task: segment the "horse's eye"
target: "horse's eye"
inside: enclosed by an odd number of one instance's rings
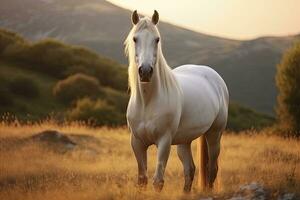
[[[137,38],[135,37],[133,37],[133,41],[136,43],[137,42]]]
[[[159,37],[155,39],[155,40],[157,44],[160,40],[160,39]]]

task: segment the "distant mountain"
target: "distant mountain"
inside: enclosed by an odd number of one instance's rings
[[[167,59],[170,65],[174,67],[183,64],[189,63],[209,65],[218,71],[224,78],[229,87],[231,98],[234,100],[258,110],[272,115],[276,100],[276,89],[274,81],[276,66],[280,59],[283,51],[291,45],[297,36],[282,37],[278,38],[274,37],[261,38],[254,40],[245,41],[231,40],[207,35],[195,32],[176,26],[162,22],[158,25],[162,35],[163,48]],[[103,0],[0,0],[0,26],[22,33],[28,39],[35,40],[46,37],[56,38],[72,44],[78,44],[87,46],[106,56],[110,57],[122,63],[127,63],[123,53],[123,42],[131,27],[130,17],[131,11],[116,6]]]

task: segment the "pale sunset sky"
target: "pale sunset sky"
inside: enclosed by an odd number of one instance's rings
[[[107,0],[115,4],[128,9],[133,10],[137,9],[139,13],[147,15],[152,15],[154,9],[158,10],[160,17],[162,20],[200,32],[212,35],[235,39],[251,39],[262,36],[283,36],[296,34],[300,33],[300,0]]]

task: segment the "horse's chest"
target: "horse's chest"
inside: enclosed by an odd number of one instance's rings
[[[145,139],[150,142],[154,142],[156,140],[157,136],[157,132],[155,126],[155,121],[153,120],[146,121],[142,120],[134,127],[136,127],[136,131],[135,132],[137,135],[137,137]]]
[[[128,120],[132,130],[132,134],[133,134],[138,138],[144,141],[144,142],[152,144],[156,142],[160,135],[164,134],[165,131],[170,127],[172,120],[172,118],[166,113],[167,114],[163,114],[159,113],[161,114],[155,114],[147,116],[148,115],[136,115],[135,117],[131,118],[129,116]]]

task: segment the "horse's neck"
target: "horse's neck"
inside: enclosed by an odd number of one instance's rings
[[[136,99],[141,105],[145,107],[151,102],[159,100],[159,98],[166,98],[168,97],[168,93],[173,90],[176,86],[171,84],[172,82],[167,80],[172,79],[174,79],[172,72],[168,69],[163,69],[163,67],[169,67],[164,64],[165,63],[158,62],[156,68],[155,72],[153,75],[151,82],[145,84],[138,81],[138,85],[137,90]]]
[[[140,103],[141,105],[146,106],[152,101],[158,98],[159,90],[159,84],[158,86],[157,81],[154,81],[154,78],[156,77],[153,77],[151,82],[144,84],[139,82],[138,89],[138,99],[137,99]]]

